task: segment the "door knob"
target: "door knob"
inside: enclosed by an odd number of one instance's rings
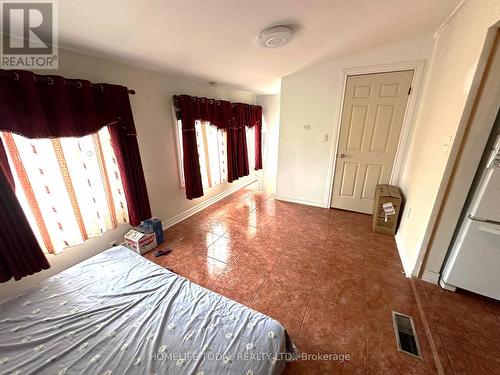
[[[339,156],[339,158],[344,158],[347,156],[343,153],[342,152]]]

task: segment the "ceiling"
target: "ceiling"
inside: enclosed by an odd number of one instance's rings
[[[164,71],[231,86],[261,94],[279,92],[280,78],[319,61],[344,55],[382,44],[434,32],[458,4],[458,0],[141,0],[58,0],[60,46],[156,70]],[[291,25],[296,33],[290,44],[278,49],[263,49],[256,46],[256,38],[263,29],[278,24]]]

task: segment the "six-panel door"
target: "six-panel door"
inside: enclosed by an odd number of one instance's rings
[[[376,184],[389,183],[407,104],[409,92],[414,71],[400,71],[394,72],[354,76],[348,76],[345,93],[338,148],[332,197],[332,207],[366,213],[371,213],[373,209],[373,201]]]

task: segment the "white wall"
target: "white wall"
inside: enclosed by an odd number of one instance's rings
[[[336,142],[336,136],[339,123],[339,112],[343,86],[343,70],[353,68],[409,61],[427,60],[431,57],[433,42],[430,35],[414,38],[396,43],[375,47],[360,53],[316,65],[286,77],[282,79],[277,191],[278,198],[309,204],[328,207],[332,168],[330,163]],[[310,130],[305,130],[303,125],[310,125]],[[327,142],[323,140],[325,133],[329,137]],[[417,109],[419,104],[417,98]]]
[[[500,20],[500,2],[493,0],[467,0],[435,38],[424,36],[389,45],[380,46],[361,53],[312,66],[282,79],[280,129],[277,188],[277,197],[302,203],[327,207],[332,170],[329,163],[335,145],[339,119],[339,105],[342,93],[342,73],[343,69],[415,60],[426,60],[423,78],[424,84],[415,107],[415,114],[410,135],[410,144],[398,182],[406,198],[406,203],[401,223],[396,239],[405,269],[415,274],[422,259],[447,182],[444,178],[451,167],[449,162],[450,152],[458,147],[454,142],[458,127],[465,114],[464,110],[469,96],[488,29]],[[439,272],[447,250],[446,244],[434,242],[425,264],[425,272]],[[450,147],[443,151],[443,145],[451,139]],[[323,138],[327,133],[332,142],[324,142]],[[303,125],[310,125],[310,130],[305,130]]]
[[[417,122],[413,143],[402,180],[401,185],[406,196],[406,203],[397,237],[399,249],[403,251],[410,264],[418,268],[419,264],[417,260],[425,248],[448,181],[442,179],[453,165],[449,162],[450,151],[458,148],[458,142],[453,143],[453,147],[444,152],[443,145],[449,136],[454,141],[461,121],[467,120],[465,110],[480,57],[488,28],[500,20],[500,3],[496,0],[468,0],[458,11],[436,38],[434,51],[424,98]],[[428,255],[425,270],[432,273],[439,273],[447,248],[447,243],[436,243]]]
[[[263,179],[262,183],[264,191],[271,193],[276,193],[276,188],[278,161],[279,128],[280,112],[280,94],[274,95],[257,96],[257,103],[263,107],[263,126],[262,130],[263,154]]]
[[[230,188],[250,182],[260,173],[256,172],[231,184],[227,183],[213,188],[206,192],[204,197],[190,201],[185,198],[185,192],[180,187],[172,109],[172,95],[177,94],[185,94],[223,99],[233,101],[239,101],[256,104],[256,95],[222,87],[212,86],[206,83],[147,70],[60,49],[59,62],[59,71],[49,73],[62,75],[66,77],[87,79],[93,82],[103,82],[123,85],[136,90],[136,95],[130,96],[138,137],[138,141],[153,215],[157,216],[165,222],[177,218],[183,213]],[[81,245],[68,249],[61,254],[48,257],[51,268],[20,280],[0,284],[0,297],[17,292],[33,284],[81,261],[109,247],[111,241],[121,239],[129,227],[123,226],[99,238],[91,240]]]

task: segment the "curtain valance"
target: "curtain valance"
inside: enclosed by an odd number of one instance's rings
[[[129,105],[124,105],[123,95],[128,99],[128,90],[124,86],[105,84],[93,84],[86,80],[67,79],[57,75],[38,75],[28,71],[14,70],[10,71],[0,70],[0,130],[12,132],[31,138],[46,138],[82,136],[96,132],[104,126],[120,122],[120,126],[126,129],[127,134],[135,134],[135,128]]]
[[[228,101],[212,99],[201,97],[194,97],[187,95],[174,96],[174,105],[178,110],[178,118],[185,118],[183,112],[188,112],[190,117],[192,116],[193,120],[206,121],[220,128],[241,127],[253,127],[261,124],[262,112],[262,107],[260,106],[243,103],[232,103]]]

